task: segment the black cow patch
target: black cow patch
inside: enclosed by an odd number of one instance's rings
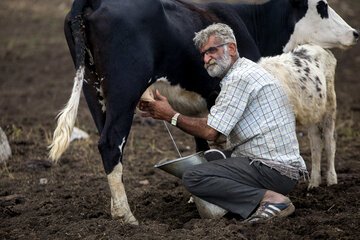
[[[301,60],[299,58],[295,57],[293,57],[293,60],[296,66],[298,66],[300,69],[302,67]]]
[[[327,18],[329,18],[328,9],[328,4],[323,1],[319,1],[317,5],[317,10],[322,19]]]
[[[293,51],[293,55],[305,60],[310,61],[311,61],[311,59],[306,49],[304,48],[299,48],[301,49],[295,50]]]

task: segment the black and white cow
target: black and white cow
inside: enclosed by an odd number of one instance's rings
[[[131,126],[135,107],[145,89],[159,78],[166,76],[172,84],[178,84],[183,88],[199,93],[205,99],[208,106],[213,104],[219,90],[219,80],[209,77],[203,66],[200,56],[192,41],[194,33],[215,22],[223,22],[233,28],[237,39],[240,55],[256,61],[262,56],[271,56],[290,50],[299,44],[312,43],[325,47],[348,47],[355,43],[360,35],[329,7],[325,0],[272,0],[260,5],[219,3],[197,4],[187,3],[177,0],[75,0],[65,23],[65,34],[76,68],[76,75],[74,79],[74,85],[70,99],[59,115],[58,122],[51,147],[50,157],[57,161],[68,146],[71,133],[76,118],[79,101],[82,89],[101,138],[98,145],[111,190],[111,212],[113,217],[132,224],[138,223],[130,210],[122,181],[123,168],[122,163],[123,152]]]

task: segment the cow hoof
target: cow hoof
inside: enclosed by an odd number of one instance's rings
[[[337,184],[338,183],[337,178],[336,172],[335,174],[333,173],[328,173],[327,178],[327,184],[328,186]]]
[[[139,225],[139,223],[137,219],[133,216],[132,216],[126,220],[126,223],[133,225]]]
[[[120,224],[128,224],[135,225],[139,225],[139,223],[135,217],[131,214],[130,216],[120,216],[112,215],[112,217],[114,220],[118,220],[122,223]]]
[[[309,190],[319,187],[319,185],[316,186],[312,184],[309,184],[307,189]]]
[[[129,224],[138,226],[139,224],[139,223],[135,218],[134,221],[129,222]]]
[[[321,176],[318,172],[314,171],[311,172],[311,177],[310,177],[308,189],[316,188],[320,186],[321,182]]]
[[[320,183],[319,181],[314,181],[310,180],[310,182],[308,186],[308,190],[313,189],[319,187]]]

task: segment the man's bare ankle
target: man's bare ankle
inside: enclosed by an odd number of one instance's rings
[[[289,201],[289,199],[285,196],[279,193],[277,193],[273,191],[269,190],[268,189],[265,193],[263,198],[261,202],[266,202],[277,203],[281,203]]]

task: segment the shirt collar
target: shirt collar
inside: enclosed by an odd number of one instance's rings
[[[220,82],[220,87],[222,87],[222,85],[230,79],[230,76],[231,74],[234,70],[235,69],[240,66],[241,66],[245,59],[241,57],[239,57],[233,64],[230,68],[226,74]]]

